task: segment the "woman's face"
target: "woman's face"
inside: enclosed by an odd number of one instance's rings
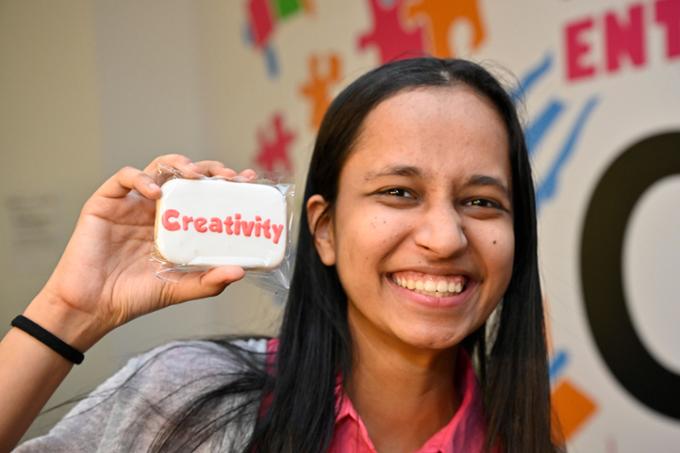
[[[453,347],[483,323],[497,305],[506,289],[512,273],[514,243],[510,169],[507,133],[501,118],[489,101],[468,87],[461,85],[453,88],[425,88],[402,92],[379,104],[367,117],[355,146],[341,171],[338,196],[329,221],[317,230],[317,248],[324,264],[335,265],[348,299],[348,314],[352,331],[372,340],[437,350]],[[309,200],[313,215],[315,201]]]

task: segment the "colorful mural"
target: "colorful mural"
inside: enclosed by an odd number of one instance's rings
[[[525,127],[526,140],[531,158],[540,163],[536,185],[536,202],[540,217],[555,215],[552,206],[559,206],[583,188],[574,184],[577,161],[587,159],[594,150],[583,145],[607,133],[592,126],[597,122],[607,124],[608,116],[621,112],[612,112],[608,95],[615,80],[632,74],[644,81],[644,70],[659,71],[672,64],[677,78],[680,60],[680,0],[646,0],[621,5],[611,1],[604,6],[583,7],[580,14],[563,13],[560,24],[545,41],[553,43],[522,59],[513,69],[520,73],[518,84],[511,93],[514,100],[531,106]],[[460,54],[455,28],[464,22],[469,35],[467,56],[486,58],[487,47],[506,40],[520,40],[517,35],[508,36],[509,27],[493,24],[486,12],[495,6],[482,0],[362,0],[364,18],[322,46],[308,45],[303,75],[296,71],[295,90],[305,107],[304,120],[292,124],[305,124],[309,131],[317,130],[334,93],[351,73],[353,60],[371,58],[375,65],[403,58],[425,55],[452,57]],[[551,396],[564,438],[568,444],[583,442],[587,451],[623,452],[623,445],[614,433],[597,431],[594,421],[611,415],[610,402],[602,393],[602,383],[594,385],[575,364],[583,357],[597,357],[598,352],[558,338],[550,360]],[[315,5],[300,1],[263,1],[246,0],[249,45],[266,57],[268,75],[279,75],[286,63],[278,60],[273,49],[272,38],[277,25],[290,17],[309,15],[315,8],[322,13],[327,6],[322,1]],[[259,146],[255,159],[261,169],[293,171],[291,153],[300,152],[291,146],[298,134],[283,126],[287,112],[281,111],[273,116],[267,129],[256,130]],[[577,292],[565,302],[581,308],[583,302]],[[604,369],[601,379],[607,379],[609,370]],[[650,86],[640,86],[640,90],[651,90]]]
[[[416,1],[398,0],[393,1],[369,0],[373,29],[359,36],[358,47],[361,51],[371,45],[378,49],[381,63],[403,58],[426,55],[432,55],[442,57],[452,57],[457,54],[450,44],[451,29],[460,21],[467,21],[472,31],[471,48],[477,50],[486,39],[486,32],[482,18],[478,0],[468,0],[452,2],[447,0],[420,0]]]
[[[546,175],[536,186],[537,208],[540,209],[545,202],[556,196],[558,189],[559,175],[574,153],[580,136],[583,132],[586,123],[598,102],[597,95],[591,95],[583,105],[579,108],[577,117],[571,124],[559,150],[554,157]],[[541,142],[557,125],[558,120],[567,111],[567,102],[553,95],[526,126],[525,135],[530,156],[534,157],[537,152],[542,150]],[[531,94],[532,89],[553,70],[554,60],[553,54],[548,52],[536,66],[532,68],[521,78],[519,86],[511,95],[517,102]]]
[[[246,16],[245,39],[247,43],[264,54],[268,73],[272,78],[279,74],[279,63],[277,53],[272,42],[274,33],[281,22],[285,21],[301,13],[309,14],[313,13],[314,7],[313,0],[246,0]]]

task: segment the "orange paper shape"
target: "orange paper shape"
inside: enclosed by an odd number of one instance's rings
[[[558,384],[552,391],[552,404],[558,418],[565,442],[569,440],[595,412],[597,408],[596,404],[584,393],[573,385],[570,381],[565,379]]]
[[[467,20],[472,28],[472,48],[477,49],[485,39],[486,35],[485,28],[481,17],[478,0],[418,0],[408,5],[406,16],[411,19],[422,21],[428,33],[430,51],[434,56],[443,57],[454,57],[454,52],[449,45],[449,30],[457,20]]]
[[[335,53],[331,53],[327,58],[323,58],[323,62],[326,69],[322,72],[320,58],[315,55],[311,55],[308,60],[309,74],[309,80],[300,87],[300,94],[309,100],[311,106],[311,114],[309,120],[310,127],[314,130],[318,129],[325,113],[331,101],[331,87],[340,81],[342,68],[340,57]]]

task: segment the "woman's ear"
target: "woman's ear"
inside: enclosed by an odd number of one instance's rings
[[[323,264],[330,266],[335,264],[336,257],[335,248],[335,241],[331,215],[328,209],[328,204],[321,195],[315,194],[309,198],[306,204],[306,209],[308,221],[308,225],[317,251]]]

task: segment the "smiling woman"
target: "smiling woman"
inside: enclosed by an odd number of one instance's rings
[[[536,250],[537,242],[533,184],[524,138],[511,99],[485,69],[467,61],[424,58],[389,63],[365,75],[346,88],[331,105],[321,125],[309,169],[293,278],[279,338],[266,340],[176,343],[135,360],[76,408],[49,435],[23,444],[18,451],[43,451],[54,445],[77,452],[82,445],[102,450],[316,452],[549,452],[561,449],[551,441],[551,418],[542,307]],[[88,204],[70,245],[49,284],[24,313],[82,351],[123,322],[166,305],[217,293],[244,274],[240,268],[224,267],[187,277],[170,288],[154,281],[150,264],[117,248],[92,251],[93,237],[103,240],[120,219],[100,206],[133,203],[151,219],[158,190],[151,182],[153,164],[143,172],[127,168],[106,183]],[[68,365],[13,330],[3,341],[1,358],[11,360],[18,351],[41,359],[12,403],[26,406],[32,391],[42,392],[26,416],[4,409],[0,426],[22,429],[68,371]],[[232,175],[236,173],[213,162],[192,163],[179,155],[159,159],[198,175]],[[115,269],[82,291],[83,260],[90,269]],[[3,388],[19,384],[9,375],[0,375]],[[12,438],[6,431],[0,433],[7,446]],[[132,188],[145,197],[127,197]],[[79,414],[88,414],[88,423],[81,423]]]
[[[502,120],[490,102],[465,86],[414,89],[397,94],[381,103],[368,115],[354,148],[341,171],[338,195],[332,213],[318,223],[318,216],[327,209],[321,195],[313,195],[307,203],[307,212],[316,228],[317,247],[324,265],[335,266],[348,299],[348,314],[351,328],[361,322],[363,334],[356,346],[361,353],[363,340],[377,345],[385,342],[366,335],[391,336],[405,349],[418,348],[423,361],[428,353],[435,355],[455,346],[482,325],[501,299],[511,277],[514,245],[511,204],[507,191],[498,187],[509,187],[511,179],[507,136]],[[456,294],[446,294],[449,284],[462,287]],[[415,288],[407,288],[410,280]]]

